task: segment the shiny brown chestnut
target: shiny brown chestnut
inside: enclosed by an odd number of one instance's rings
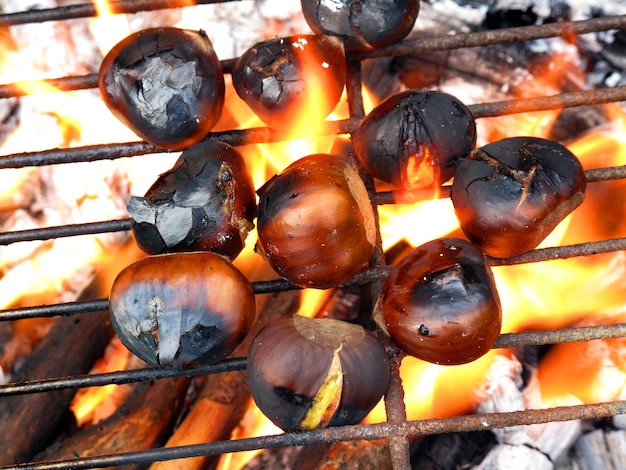
[[[337,38],[328,36],[298,35],[273,39],[258,43],[244,53],[233,67],[232,76],[233,84],[237,93],[248,105],[260,119],[273,128],[290,128],[295,125],[315,125],[325,119],[337,105],[341,97],[345,82],[346,64],[342,42]]]
[[[138,246],[149,254],[183,251],[211,251],[233,260],[243,249],[248,232],[254,227],[253,221],[256,215],[256,199],[254,185],[241,154],[227,144],[215,141],[206,141],[194,145],[183,151],[173,168],[160,176],[143,197],[132,197],[126,206],[132,218],[131,227]]]
[[[419,0],[301,0],[302,9],[305,19],[313,31],[318,34],[336,35],[343,39],[347,50],[364,50],[382,47],[399,41],[408,35],[413,28],[419,13],[420,4]]]
[[[389,378],[389,367],[387,355],[382,345],[374,335],[358,325],[332,319],[315,319],[299,316],[273,321],[261,329],[253,341],[248,357],[247,373],[251,394],[259,409],[274,423],[285,431],[308,430],[325,427],[355,424],[361,421],[378,402],[386,390]]]
[[[474,149],[476,142],[476,125],[470,110],[460,101],[451,95],[434,91],[407,90],[392,96],[382,102],[367,115],[353,134],[354,149],[359,161],[372,176],[401,188],[411,190],[441,185],[453,177],[457,160],[468,155]]]
[[[239,270],[221,256],[206,252],[194,252],[150,256],[136,261],[120,272],[113,283],[109,299],[110,315],[113,326],[124,345],[132,352],[150,365],[181,368],[191,364],[211,364],[225,359],[246,336],[255,318],[255,298],[251,284]]]
[[[225,90],[222,68],[210,40],[204,31],[193,31],[170,27],[162,27],[143,30],[130,35],[114,46],[104,59],[99,70],[98,84],[101,95],[106,105],[117,118],[139,136],[148,142],[167,149],[183,149],[203,139],[218,120],[222,112]]]
[[[257,223],[258,235],[257,249],[262,253],[275,271],[299,286],[324,289],[342,284],[366,267],[373,253],[376,236],[374,213],[366,188],[355,167],[347,158],[329,154],[314,154],[300,159],[290,165],[280,174],[273,177],[257,191],[259,198]]]
[[[475,151],[468,157],[459,161],[452,186],[451,197],[460,226],[468,239],[490,256],[502,258],[516,256],[535,248],[566,216],[583,202],[586,186],[586,178],[583,167],[575,155],[558,142],[534,137],[511,137],[489,144]]]
[[[382,328],[387,330],[395,344],[410,355],[437,364],[452,365],[470,362],[487,353],[493,346],[499,335],[501,326],[501,307],[499,297],[491,269],[485,256],[480,250],[465,240],[453,238],[445,238],[432,241],[416,248],[394,267],[385,282],[375,308],[375,317]]]

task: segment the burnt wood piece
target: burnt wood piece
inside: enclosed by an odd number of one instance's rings
[[[168,441],[166,447],[196,444],[228,439],[234,429],[240,422],[251,401],[245,370],[211,375],[207,378],[192,409]],[[299,291],[287,291],[273,294],[268,299],[252,329],[244,341],[233,353],[232,357],[246,356],[252,340],[261,327],[273,320],[285,316],[292,316],[298,308],[300,297]],[[201,470],[215,468],[220,456],[205,456],[195,458],[154,463],[150,468],[154,470],[168,470],[174,468],[178,470]]]
[[[581,470],[622,470],[626,469],[626,431],[622,430],[600,429],[596,429],[581,436],[576,442],[571,452],[570,451],[572,461],[576,463]]]
[[[49,332],[12,376],[13,380],[18,382],[42,378],[87,374],[95,360],[102,356],[105,348],[113,335],[107,310],[80,316],[56,318]],[[46,393],[6,397],[0,400],[0,464],[12,464],[26,461],[50,443],[67,412],[70,403],[75,393],[74,389]]]
[[[185,394],[190,380],[187,376],[137,384],[131,395],[113,415],[89,428],[51,446],[34,459],[40,461],[77,458],[150,449],[162,445],[170,434],[184,401]],[[117,468],[137,468],[132,466]]]

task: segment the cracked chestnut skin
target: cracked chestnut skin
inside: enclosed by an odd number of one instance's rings
[[[334,319],[314,319],[298,316],[274,321],[261,329],[253,341],[249,352],[247,371],[251,394],[259,409],[273,422],[283,430],[308,430],[322,427],[355,424],[361,421],[378,402],[386,390],[389,377],[389,363],[384,347],[374,335],[358,325]],[[328,384],[337,379],[336,387]],[[309,413],[318,417],[313,420],[309,417]],[[328,373],[334,369],[336,377]]]
[[[225,89],[222,68],[210,40],[204,31],[193,31],[170,27],[161,27],[143,30],[130,35],[113,47],[103,60],[99,71],[98,84],[101,95],[108,108],[119,120],[147,142],[168,149],[183,149],[203,139],[219,119],[222,111]]]
[[[468,157],[458,162],[451,192],[451,198],[462,229],[467,238],[490,256],[501,258],[516,256],[533,249],[569,214],[583,202],[586,186],[586,179],[583,167],[575,155],[558,142],[534,137],[512,137],[489,144],[475,151]]]
[[[416,248],[394,267],[385,282],[375,308],[376,320],[389,334],[396,345],[412,356],[435,364],[454,365],[470,362],[485,354],[492,348],[500,333],[502,317],[500,301],[491,269],[484,254],[477,248],[465,240],[453,238],[445,238],[432,241]]]
[[[294,284],[304,287],[324,289],[342,284],[367,267],[373,253],[376,237],[376,229],[373,209],[365,186],[352,162],[346,158],[329,154],[314,154],[302,158],[291,164],[281,173],[273,177],[257,191],[259,197],[257,222],[258,236],[257,250],[263,255],[278,274],[291,280]]]
[[[323,121],[336,107],[342,94],[345,83],[346,65],[343,44],[338,38],[318,35],[299,35],[272,39],[258,43],[246,51],[239,59],[233,68],[232,75],[233,84],[237,93],[263,122],[273,128],[289,128],[295,124],[307,123],[313,125]]]
[[[418,0],[302,0],[301,4],[305,19],[313,31],[319,34],[323,34],[340,36],[344,40],[347,50],[365,50],[382,47],[399,41],[410,33],[418,16],[420,4]]]
[[[253,221],[256,215],[256,199],[254,185],[243,158],[234,148],[225,143],[214,141],[205,141],[190,147],[183,152],[173,167],[159,177],[143,197],[132,197],[126,206],[131,216],[131,228],[138,246],[148,254],[184,251],[212,251],[233,260],[243,249],[248,232],[254,227]]]
[[[244,338],[251,327],[255,317],[255,298],[251,284],[239,270],[221,256],[206,252],[194,252],[149,256],[132,263],[120,272],[113,283],[109,298],[110,315],[113,326],[122,342],[129,350],[152,366],[180,368],[193,364],[210,364],[218,362],[228,357]]]
[[[466,156],[474,149],[476,142],[476,126],[472,114],[463,103],[451,95],[445,93],[429,91],[408,90],[392,96],[383,101],[366,116],[353,134],[354,149],[359,161],[370,175],[395,186],[410,190],[438,186],[451,179],[454,174],[456,162],[461,158]]]

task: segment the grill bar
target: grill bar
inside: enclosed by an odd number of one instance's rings
[[[0,168],[17,168],[79,162],[90,162],[100,160],[110,160],[126,157],[165,152],[165,150],[145,142],[120,143],[86,146],[64,149],[53,149],[42,151],[5,155],[0,158]],[[586,105],[603,104],[619,101],[626,101],[626,85],[612,88],[588,90],[566,93],[545,97],[509,100],[467,106],[476,118],[491,117],[519,113],[550,110]],[[221,132],[213,132],[208,135],[207,140],[218,140],[236,146],[251,144],[279,142],[289,139],[296,139],[301,136],[273,130],[266,127],[241,129]],[[312,135],[308,133],[308,137],[353,133],[360,121],[358,117],[336,121],[327,121]]]
[[[558,407],[547,409],[535,409],[512,412],[469,415],[443,419],[434,419],[396,423],[384,423],[330,428],[313,431],[301,432],[225,441],[219,441],[210,443],[157,449],[152,450],[52,462],[31,463],[1,468],[6,469],[15,469],[26,468],[34,470],[74,470],[100,467],[149,464],[153,462],[245,451],[292,446],[311,445],[343,441],[387,439],[391,436],[423,436],[443,433],[472,431],[477,429],[488,430],[513,426],[537,424],[550,422],[602,418],[626,413],[626,401],[617,402]]]
[[[247,358],[232,358],[213,365],[177,370],[158,368],[151,368],[59,378],[48,378],[22,382],[15,382],[0,386],[0,397],[7,396],[72,389],[113,384],[119,385],[147,380],[154,380],[184,376],[188,377],[226,372],[238,370],[246,370]],[[615,324],[526,332],[501,334],[493,349],[529,346],[540,346],[571,342],[579,342],[603,339],[626,337],[626,323]]]

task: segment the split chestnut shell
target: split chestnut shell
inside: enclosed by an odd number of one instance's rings
[[[354,149],[359,161],[372,176],[400,188],[411,190],[439,186],[453,177],[457,160],[468,155],[474,149],[476,142],[476,125],[470,110],[454,96],[442,92],[409,90],[392,96],[383,101],[367,115],[353,134]]]
[[[299,286],[323,289],[339,285],[347,281],[368,265],[374,250],[376,231],[373,209],[365,186],[352,162],[345,158],[329,154],[315,154],[300,159],[290,165],[280,174],[273,177],[257,191],[259,198],[257,223],[258,235],[258,248],[276,272]]]
[[[152,366],[163,366],[181,368],[191,364],[209,364],[219,362],[231,354],[248,332],[255,318],[255,299],[251,284],[239,270],[221,256],[206,252],[193,252],[150,256],[139,260],[122,270],[113,283],[109,299],[110,313],[113,326],[122,342],[129,350]]]
[[[452,186],[451,197],[460,226],[469,240],[490,256],[502,258],[516,256],[535,248],[569,214],[583,202],[586,186],[586,177],[582,165],[574,154],[558,142],[534,137],[512,137],[489,144],[473,152],[469,157],[459,161]]]
[[[149,254],[183,251],[211,251],[233,260],[243,249],[248,232],[254,227],[253,222],[256,212],[256,200],[253,182],[242,156],[232,147],[222,142],[206,141],[194,145],[183,151],[173,168],[161,175],[143,197],[132,197],[126,206],[132,218],[131,227],[138,246]]]
[[[331,36],[299,35],[280,38],[275,38],[256,44],[242,55],[233,68],[232,75],[233,84],[237,93],[259,118],[272,128],[287,128],[316,125],[324,120],[336,107],[342,95],[345,82],[346,66],[343,44],[339,39]]]
[[[100,92],[106,105],[117,118],[139,136],[148,142],[167,149],[182,149],[202,140],[220,117],[224,100],[225,88],[222,69],[209,38],[204,31],[193,31],[170,27],[162,27],[143,30],[130,35],[113,47],[103,60],[99,72],[98,83]]]
[[[323,427],[355,424],[361,421],[378,402],[386,390],[389,377],[389,367],[387,355],[382,345],[374,335],[358,325],[332,319],[314,319],[298,316],[273,321],[261,329],[255,338],[249,351],[247,371],[251,394],[258,407],[271,421],[284,430],[310,430]]]
[[[395,344],[410,355],[437,364],[452,365],[470,362],[489,352],[499,335],[501,326],[501,305],[491,269],[484,254],[470,243],[462,239],[446,238],[432,241],[414,249],[393,269],[384,284],[375,308],[375,315],[378,321],[382,318],[385,327]]]

